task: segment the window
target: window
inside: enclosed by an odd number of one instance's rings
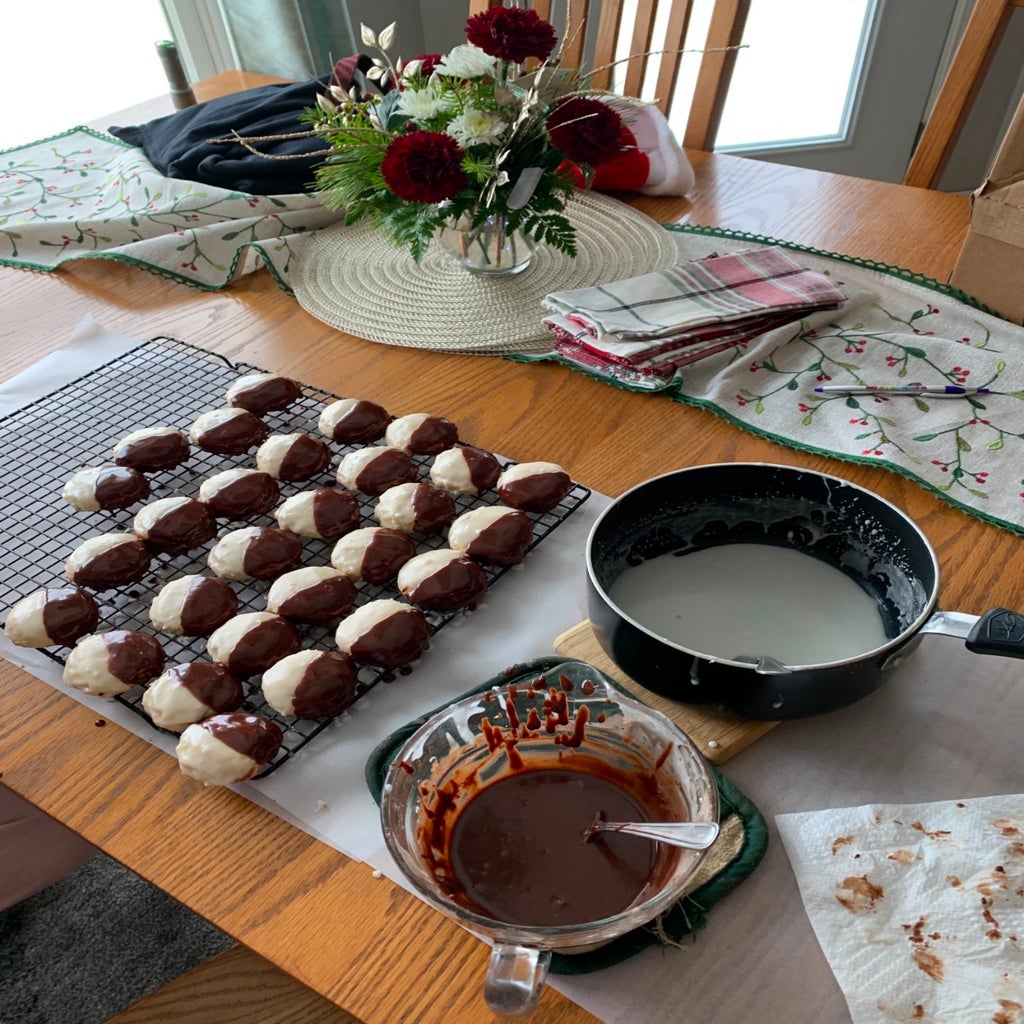
[[[771,4],[752,2],[744,37],[747,47],[739,52],[715,147],[751,146],[811,139],[838,138],[844,134],[854,89],[859,78],[866,33],[873,17],[874,0],[844,0],[822,4],[820,0],[772,0]]]
[[[0,67],[0,90],[6,98],[0,129],[0,149],[35,141],[167,92],[167,84],[154,43],[170,37],[160,0],[47,0],[44,13],[45,31],[40,31],[40,10],[31,5],[8,4],[4,10],[4,32],[8,41]],[[13,40],[31,41],[26,45],[12,45]]]

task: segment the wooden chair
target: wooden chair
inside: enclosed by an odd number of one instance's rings
[[[281,971],[245,947],[240,945],[232,947],[165,985],[130,1007],[107,1019],[106,1024],[219,1024],[226,1021],[245,1021],[249,1024],[361,1024],[358,1020]]]
[[[928,188],[934,187],[950,157],[1000,41],[1004,34],[1014,7],[1024,7],[1024,0],[976,0],[971,14],[938,95],[914,150],[904,178],[904,184]]]
[[[653,51],[669,51],[660,55],[655,88],[656,104],[669,118],[675,95],[682,55],[676,51],[688,47],[708,50],[702,55],[693,96],[681,143],[689,149],[712,150],[736,59],[736,49],[724,49],[739,45],[751,0],[716,0],[706,39],[696,43],[687,40],[693,0],[637,0],[634,26],[628,37],[630,59],[625,63],[624,94],[640,97]],[[610,88],[613,70],[607,66],[616,60],[617,45],[627,28],[623,23],[623,0],[602,0],[596,27],[587,23],[592,0],[532,0],[531,6],[546,20],[563,7],[567,10],[564,63],[572,68],[582,66],[585,43],[592,41],[594,53],[587,66],[600,70],[592,81],[597,88]],[[470,0],[470,16],[502,4],[502,0]],[[659,8],[668,12],[664,33],[654,37]]]

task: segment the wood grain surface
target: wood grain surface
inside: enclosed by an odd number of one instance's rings
[[[204,293],[116,263],[88,260],[50,274],[2,268],[4,316],[0,330],[3,377],[12,375],[64,344],[84,316],[141,339],[163,333],[289,375],[339,394],[376,400],[396,414],[427,410],[456,419],[465,438],[514,458],[556,460],[584,484],[612,496],[656,474],[682,466],[732,460],[781,462],[842,475],[887,497],[909,513],[930,537],[943,564],[942,605],[967,612],[1021,604],[1020,583],[1004,569],[1019,549],[1019,539],[954,510],[907,480],[877,468],[839,464],[749,435],[708,413],[652,396],[627,393],[555,365],[523,365],[489,357],[448,355],[382,346],[343,334],[313,319],[263,272],[241,279],[220,293]],[[487,954],[482,944],[390,882],[229,791],[202,790],[180,775],[172,758],[4,662],[0,667],[0,776],[4,783],[309,987],[369,1024],[481,1024],[492,1019],[480,995]],[[661,221],[714,225],[763,234],[906,267],[945,280],[953,265],[969,219],[968,198],[706,153],[692,153],[698,185],[687,199],[640,199],[635,204]],[[536,1019],[552,1024],[591,1021],[592,1016],[549,989]]]
[[[229,1021],[244,1021],[248,1024],[362,1024],[358,1020],[324,999],[243,946],[238,945],[218,954],[192,970],[180,976],[103,1023],[108,1024],[222,1024]]]

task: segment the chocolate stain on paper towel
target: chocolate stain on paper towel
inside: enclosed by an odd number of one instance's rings
[[[993,821],[992,825],[999,830],[1004,837],[1011,840],[1006,854],[1014,858],[1024,856],[1024,833],[1019,826],[1009,819],[1001,818]]]
[[[998,1001],[1001,1008],[992,1018],[993,1024],[1016,1024],[1020,1019],[1020,1013],[1023,1008],[1022,1004],[1014,1000],[1004,999],[999,999]]]
[[[919,859],[917,854],[909,850],[899,849],[888,855],[888,859],[904,865],[910,864]]]
[[[925,935],[926,916],[922,915],[914,925],[903,924],[902,928],[907,934],[908,941],[913,945],[912,959],[915,965],[935,981],[942,982],[945,976],[945,966],[942,960],[932,951],[930,941],[941,939],[941,933],[935,932]]]
[[[873,911],[878,900],[882,899],[884,895],[883,887],[872,882],[864,875],[859,876],[847,876],[837,888],[836,898],[839,903],[852,913],[856,914]]]
[[[935,840],[951,834],[951,830],[942,830],[928,831],[920,821],[912,823],[910,827],[920,832],[929,838]]]
[[[1003,938],[998,921],[993,914],[991,908],[994,902],[994,895],[997,890],[1005,890],[1008,886],[1008,881],[1005,869],[1002,865],[997,865],[992,871],[990,878],[979,882],[975,889],[981,896],[982,915],[986,924],[990,926],[985,936],[994,941]]]
[[[846,836],[840,836],[833,840],[831,847],[832,855],[835,856],[840,848],[845,845],[851,843],[856,839],[856,835],[848,835]]]

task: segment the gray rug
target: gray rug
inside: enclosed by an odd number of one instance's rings
[[[97,1024],[233,944],[229,937],[150,884],[101,853],[58,883],[0,914],[0,1024]]]

